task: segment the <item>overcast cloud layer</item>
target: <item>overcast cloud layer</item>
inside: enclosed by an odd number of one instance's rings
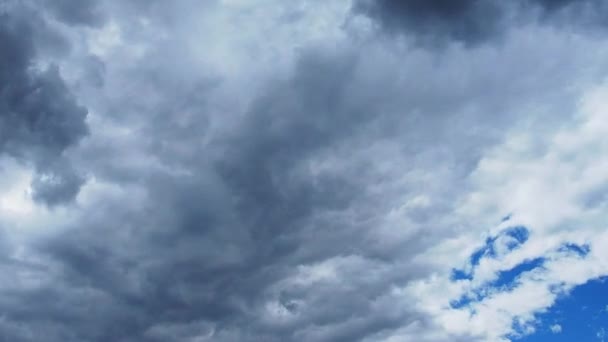
[[[98,0],[0,0],[0,341],[151,341],[331,341],[509,341],[534,332],[541,314],[576,286],[608,274],[607,223],[608,189],[608,83],[607,3],[599,0],[394,0],[209,0],[146,1]]]

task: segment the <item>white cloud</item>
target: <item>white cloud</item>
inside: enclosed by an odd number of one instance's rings
[[[510,225],[521,225],[530,228],[530,238],[526,243],[512,251],[498,247],[496,258],[484,258],[475,269],[471,281],[465,280],[454,283],[444,276],[411,285],[409,289],[414,298],[424,298],[419,301],[420,308],[435,317],[436,323],[452,333],[459,334],[467,332],[494,341],[508,334],[528,334],[535,324],[534,314],[550,308],[559,294],[592,279],[608,274],[608,253],[604,247],[608,241],[606,226],[608,199],[601,189],[608,189],[608,164],[603,161],[608,153],[608,127],[605,123],[608,111],[608,86],[602,86],[587,93],[582,99],[574,121],[551,134],[540,136],[530,131],[517,131],[507,136],[505,143],[496,147],[482,159],[472,177],[475,188],[461,208],[462,212],[473,212],[483,218],[480,208],[502,208],[503,212],[513,212],[513,218],[496,226],[493,234]],[[493,289],[486,284],[497,278],[500,271],[508,270],[528,260],[540,257],[545,258],[544,267],[520,274],[512,289]],[[461,309],[451,309],[449,302],[467,294],[471,295],[473,290],[480,290],[484,293],[479,301],[475,300]],[[591,252],[585,257],[559,248],[567,243],[588,244]],[[513,325],[518,322],[519,329]]]

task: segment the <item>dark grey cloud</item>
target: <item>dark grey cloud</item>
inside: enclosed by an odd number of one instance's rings
[[[362,250],[368,227],[336,224],[315,218],[326,213],[343,211],[363,194],[355,180],[344,179],[335,174],[312,176],[304,163],[319,153],[348,138],[372,119],[372,111],[357,99],[345,96],[356,62],[341,54],[330,56],[319,51],[302,58],[290,80],[270,85],[251,106],[246,119],[207,147],[193,145],[193,136],[175,131],[168,137],[174,148],[188,147],[201,156],[186,163],[167,149],[155,149],[154,154],[165,162],[187,168],[187,173],[179,177],[153,171],[139,174],[149,196],[142,208],[144,215],[115,207],[99,208],[99,219],[87,218],[88,228],[68,232],[40,242],[38,252],[58,265],[58,285],[77,292],[82,287],[91,288],[111,299],[102,304],[102,313],[75,325],[69,318],[58,324],[78,338],[93,341],[116,340],[177,341],[191,330],[200,334],[210,327],[217,332],[216,339],[238,327],[236,340],[298,341],[312,338],[319,341],[345,341],[400,324],[399,316],[384,316],[380,311],[368,318],[373,300],[392,285],[388,278],[336,292],[330,283],[314,294],[307,288],[272,289],[276,284],[295,274],[298,265],[341,256],[349,250]],[[274,322],[262,323],[258,321],[268,302],[302,317],[294,326],[276,326]],[[362,313],[346,329],[325,334],[306,332],[311,325],[326,326],[349,320],[355,310]],[[161,116],[151,129],[158,133],[174,125],[172,116]],[[160,105],[159,110],[180,110],[181,106],[167,97],[169,108]],[[348,249],[334,248],[341,239],[350,239]],[[77,316],[70,308],[57,307],[71,317]],[[396,281],[412,275],[392,275]],[[361,238],[347,238],[358,231]],[[307,301],[306,308],[296,303]],[[354,257],[364,263],[366,257]],[[154,83],[164,89],[165,83]]]
[[[381,0],[379,1],[358,1],[356,8],[379,21],[383,27],[392,32],[397,32],[404,30],[411,33],[422,41],[427,41],[433,43],[440,42],[445,39],[460,41],[469,44],[475,44],[493,37],[502,29],[502,9],[500,2],[483,0],[432,0],[428,1],[422,0],[409,0],[403,1]]]
[[[37,56],[37,38],[41,37],[36,30],[48,29],[35,12],[25,10],[18,7],[10,12],[1,14],[0,37],[0,152],[4,153],[31,163],[40,174],[52,175],[53,181],[49,183],[39,179],[35,184],[36,198],[51,205],[66,201],[72,198],[77,191],[77,186],[74,180],[78,178],[70,168],[52,166],[62,163],[62,154],[68,148],[76,144],[87,132],[85,120],[88,111],[78,104],[61,77],[58,67],[54,65],[41,68],[35,64]]]
[[[85,181],[84,177],[78,174],[66,160],[62,159],[52,161],[54,162],[50,165],[44,165],[44,168],[40,169],[34,177],[32,184],[33,191],[32,196],[34,200],[51,205],[68,203],[76,197]]]
[[[505,32],[514,27],[538,21],[555,25],[577,27],[601,27],[605,25],[605,21],[601,19],[606,17],[608,9],[603,1],[591,0],[518,0],[509,2],[490,0],[380,0],[376,1],[356,0],[354,6],[355,13],[364,13],[389,32],[395,34],[403,33],[420,43],[435,45],[451,41],[459,42],[472,46],[501,38]]]
[[[100,26],[104,21],[104,17],[100,6],[103,1],[95,0],[40,0],[44,7],[55,17],[60,21],[69,25]]]

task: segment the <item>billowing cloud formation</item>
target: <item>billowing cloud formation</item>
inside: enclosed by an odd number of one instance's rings
[[[393,33],[404,32],[418,42],[435,44],[447,41],[455,41],[473,45],[496,40],[515,25],[519,25],[534,21],[540,21],[544,23],[554,23],[571,27],[591,27],[604,24],[602,18],[607,14],[608,9],[602,1],[590,0],[575,1],[571,0],[518,0],[514,1],[474,0],[383,0],[375,1],[357,0],[355,4],[355,11],[366,14],[378,22],[380,26]]]
[[[49,36],[17,34],[5,29],[11,53],[26,51],[1,63],[18,72],[23,84],[49,79],[33,107],[15,107],[5,116],[26,128],[3,143],[6,191],[0,194],[3,280],[0,284],[0,335],[12,341],[486,341],[532,332],[534,313],[547,308],[555,298],[585,280],[602,275],[603,255],[592,242],[597,226],[576,237],[577,222],[600,222],[604,183],[599,175],[590,183],[565,188],[562,200],[550,192],[552,184],[581,177],[566,165],[580,149],[591,154],[574,162],[592,175],[591,159],[604,150],[587,148],[605,132],[591,132],[583,122],[598,120],[602,113],[579,108],[579,101],[604,79],[608,49],[591,35],[565,32],[538,19],[516,28],[500,6],[488,1],[457,1],[445,8],[440,1],[403,4],[402,13],[415,12],[423,36],[435,29],[452,39],[490,41],[502,36],[500,43],[477,46],[446,45],[440,52],[392,37],[381,39],[355,5],[342,1],[125,1],[110,0],[95,2],[28,2],[29,9],[69,48],[57,53]],[[475,20],[484,10],[498,17],[492,32]],[[505,306],[504,302],[523,303],[531,288],[543,296],[525,306]],[[587,270],[569,278],[556,271],[565,264]],[[591,137],[589,143],[554,145],[555,141],[578,141],[581,136]],[[7,11],[5,16],[18,23],[20,12]],[[552,178],[545,176],[553,168],[566,171]],[[36,202],[56,204],[52,210]]]
[[[1,15],[0,33],[0,151],[31,162],[40,174],[34,185],[37,199],[52,204],[68,201],[74,197],[82,181],[74,173],[62,158],[63,151],[69,147],[75,145],[87,132],[85,121],[87,110],[78,104],[66,86],[56,65],[41,67],[36,64],[36,39],[44,38],[41,31],[47,29],[45,22],[34,12],[19,7]]]

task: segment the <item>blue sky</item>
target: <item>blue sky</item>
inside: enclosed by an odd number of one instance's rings
[[[608,283],[603,279],[589,281],[589,282],[583,285],[576,287],[567,295],[560,299],[545,313],[538,315],[539,321],[536,333],[521,339],[518,341],[531,342],[558,341],[605,341],[608,337],[608,306],[606,303],[606,291],[608,291]],[[551,331],[551,327],[557,326],[561,327],[555,331]]]
[[[545,310],[540,310],[535,314],[531,324],[527,325],[513,322],[514,331],[504,336],[517,341],[571,341],[579,339],[586,341],[603,341],[608,337],[605,330],[608,325],[608,306],[605,299],[605,295],[608,290],[608,284],[605,278],[597,278],[572,288],[564,289],[558,285],[548,291],[556,295],[553,304]],[[475,305],[501,292],[509,292],[521,286],[524,277],[532,272],[544,270],[545,263],[552,262],[542,257],[538,257],[530,259],[526,259],[513,267],[497,272],[495,278],[469,290],[467,294],[449,303],[454,310],[471,310],[471,314],[475,314]],[[519,249],[527,242],[530,233],[528,228],[521,226],[510,226],[501,231],[498,235],[488,237],[483,245],[472,253],[468,262],[469,270],[452,269],[452,282],[462,281],[467,282],[474,280],[476,267],[485,259],[493,259],[500,257],[497,253],[497,241],[506,236],[508,240],[503,253],[511,253]],[[584,259],[590,252],[590,245],[579,245],[571,243],[565,243],[557,250],[575,257]],[[509,216],[501,221],[508,224]]]

